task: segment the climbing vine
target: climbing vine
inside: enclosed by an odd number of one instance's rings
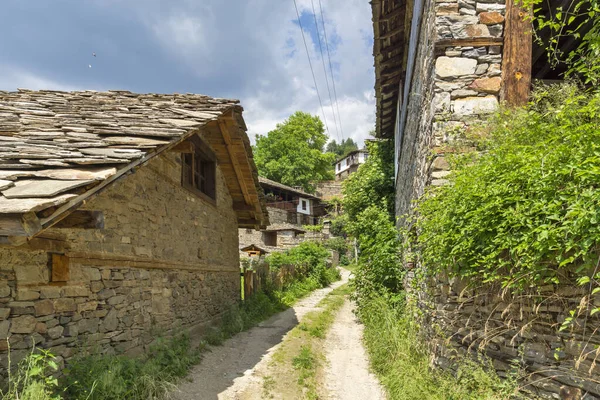
[[[500,112],[497,117],[478,130],[479,144],[486,151],[456,157],[450,184],[433,190],[419,203],[417,245],[424,263],[430,268],[441,269],[455,275],[481,282],[501,282],[504,287],[518,290],[534,286],[590,276],[594,271],[600,247],[600,94],[584,94],[571,85],[554,88],[543,88],[537,91],[533,103],[526,109]]]

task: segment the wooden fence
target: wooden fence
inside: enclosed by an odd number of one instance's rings
[[[247,299],[254,294],[264,289],[269,285],[273,289],[280,289],[287,283],[294,279],[296,274],[295,268],[293,265],[283,266],[277,270],[272,271],[267,263],[261,262],[262,263],[257,263],[251,267],[244,267],[242,271],[243,299]]]

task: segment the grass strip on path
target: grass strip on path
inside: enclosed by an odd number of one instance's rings
[[[274,354],[269,369],[269,375],[263,377],[263,398],[274,398],[319,399],[319,384],[326,359],[324,353],[324,342],[327,332],[334,322],[337,313],[347,299],[347,295],[351,292],[349,285],[345,284],[334,290],[318,303],[318,310],[307,313],[302,320],[286,337],[281,345]]]

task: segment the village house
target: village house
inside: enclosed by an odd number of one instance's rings
[[[336,181],[342,181],[348,177],[351,174],[357,171],[359,166],[367,160],[368,156],[368,151],[365,149],[359,149],[352,151],[343,157],[338,160],[335,164],[335,177]]]
[[[265,194],[266,205],[271,225],[258,231],[251,229],[240,229],[240,248],[254,245],[259,247],[277,251],[295,246],[305,238],[306,230],[303,225],[317,225],[321,217],[326,214],[326,205],[322,203],[320,198],[306,192],[299,188],[294,188],[259,176],[260,184]]]
[[[561,68],[553,70],[547,60],[545,48],[533,40],[531,24],[526,17],[532,10],[522,9],[517,0],[372,0],[374,39],[376,110],[376,135],[382,140],[393,139],[395,147],[396,211],[399,226],[409,223],[401,217],[411,213],[416,200],[425,193],[427,186],[447,185],[450,166],[447,159],[449,154],[460,149],[460,133],[473,124],[480,122],[503,102],[510,106],[520,106],[528,102],[533,79],[554,82],[561,79]],[[430,344],[436,351],[435,363],[441,366],[451,366],[456,349],[462,353],[476,347],[484,350],[502,377],[509,368],[510,360],[519,357],[527,366],[529,377],[528,389],[545,398],[559,398],[559,393],[572,387],[581,388],[595,398],[600,398],[600,390],[597,385],[598,373],[592,366],[576,371],[580,351],[568,351],[558,363],[554,347],[575,348],[582,335],[581,328],[571,333],[560,333],[552,327],[569,316],[568,302],[577,304],[581,300],[577,287],[567,286],[551,288],[562,303],[549,303],[544,315],[532,315],[527,308],[518,308],[519,301],[486,289],[463,298],[465,282],[439,275],[432,286],[430,301],[434,310],[428,316],[428,324],[444,330],[451,342],[432,335]],[[560,49],[565,55],[577,47],[580,39],[574,38],[560,42]],[[549,8],[571,4],[564,0],[541,3],[539,12],[549,14]],[[516,305],[513,313],[505,306],[512,301]],[[515,329],[514,321],[523,321],[522,329]],[[600,338],[587,339],[598,346]],[[597,327],[587,329],[596,333]]]
[[[138,352],[153,339],[153,333],[198,329],[218,317],[240,298],[238,228],[257,229],[268,225],[268,218],[239,102],[198,95],[135,94],[127,91],[93,92],[20,91],[0,93],[0,336],[9,340],[14,363],[34,345],[51,350],[61,360],[71,358],[80,344],[92,345],[104,352]],[[1,359],[6,362],[7,341],[0,341]]]

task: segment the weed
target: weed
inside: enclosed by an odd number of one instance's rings
[[[11,365],[10,346],[9,344],[8,363],[8,384],[5,392],[0,390],[0,400],[61,400],[61,396],[56,394],[58,386],[57,379],[51,375],[57,370],[57,365],[54,359],[54,355],[47,350],[39,349],[34,347],[32,351],[29,355],[19,362],[16,372],[11,372]]]

